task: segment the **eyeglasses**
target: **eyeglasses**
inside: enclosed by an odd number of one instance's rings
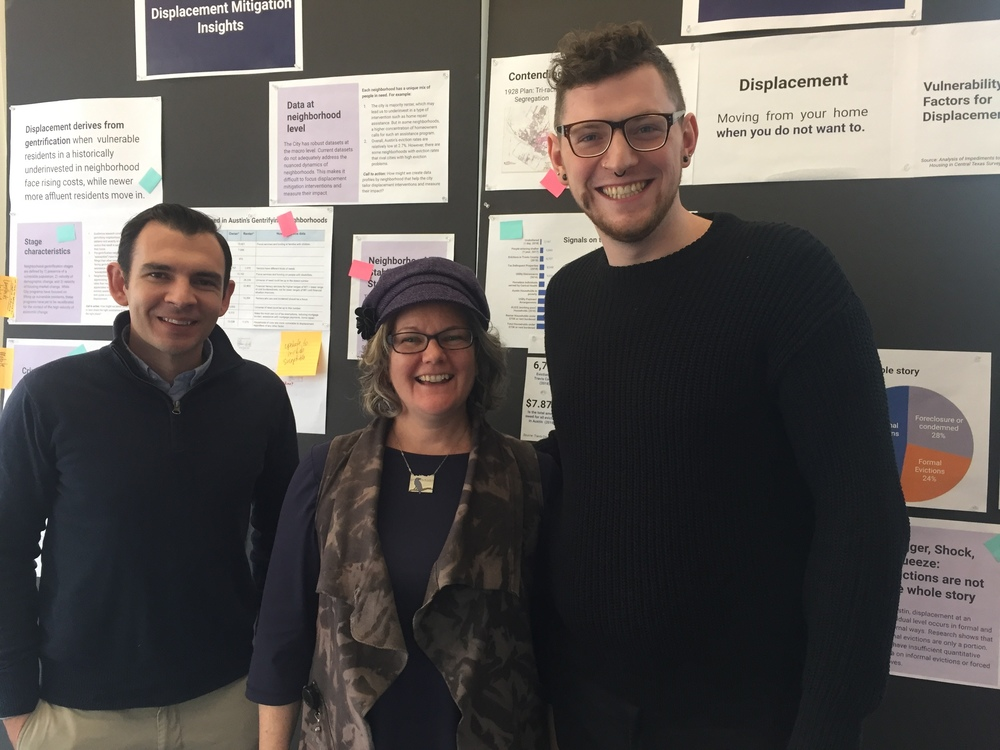
[[[666,142],[670,127],[686,115],[685,109],[671,113],[653,113],[637,115],[620,121],[589,120],[556,126],[556,132],[566,137],[572,151],[578,157],[588,158],[601,156],[609,149],[615,129],[621,129],[628,144],[633,150],[640,152],[654,151],[662,147]]]
[[[412,331],[399,332],[390,334],[387,337],[392,349],[398,353],[405,354],[419,353],[426,350],[431,339],[435,341],[441,348],[447,350],[460,350],[468,348],[473,345],[474,337],[472,330],[467,328],[450,328],[435,334],[428,334]]]

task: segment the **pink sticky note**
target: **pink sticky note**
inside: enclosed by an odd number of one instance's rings
[[[555,197],[560,196],[566,187],[559,178],[555,171],[551,168],[539,183]]]
[[[360,260],[353,260],[348,275],[352,278],[358,279],[362,281],[369,281],[374,271],[374,265]]]
[[[290,236],[298,232],[297,226],[291,211],[289,211],[276,217],[277,222],[281,232],[284,237]]]

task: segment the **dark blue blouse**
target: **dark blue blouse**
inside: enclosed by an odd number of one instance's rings
[[[456,732],[460,714],[440,673],[414,641],[412,620],[424,599],[431,569],[440,553],[454,519],[467,470],[468,454],[451,455],[441,464],[443,457],[406,453],[406,458],[415,474],[436,474],[433,494],[409,493],[409,473],[400,451],[386,448],[378,505],[377,530],[391,580],[396,606],[409,654],[406,667],[366,716],[377,750],[411,750],[415,747],[448,750],[456,748]],[[310,670],[315,645],[318,598],[316,591],[320,562],[314,515],[329,442],[313,447],[301,463],[290,484],[281,515],[254,644],[255,651],[248,678],[247,697],[265,705],[283,705],[299,701]],[[540,455],[544,489],[552,483],[554,466],[547,456]]]

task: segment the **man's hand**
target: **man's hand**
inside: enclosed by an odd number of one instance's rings
[[[26,714],[2,720],[12,746],[15,750],[18,746],[18,742],[21,731],[30,714]]]

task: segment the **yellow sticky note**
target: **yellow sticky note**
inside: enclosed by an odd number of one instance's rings
[[[277,368],[277,374],[285,376],[316,376],[321,351],[322,335],[320,331],[300,331],[296,332],[282,331]]]
[[[9,318],[14,316],[15,312],[16,288],[16,278],[8,276],[0,276],[0,317]]]
[[[14,357],[14,352],[13,348],[0,348],[0,389],[10,389],[13,387]]]

